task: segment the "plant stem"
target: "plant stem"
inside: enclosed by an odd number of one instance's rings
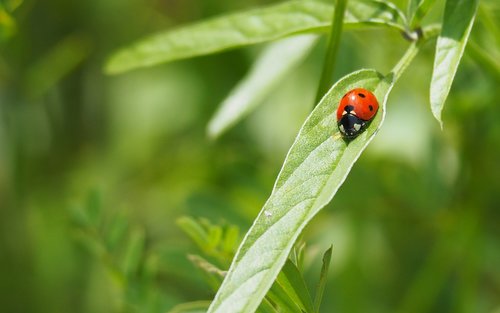
[[[430,39],[438,35],[439,31],[440,31],[440,27],[436,25],[430,25],[423,29],[423,37],[417,41],[412,43],[405,53],[394,67],[391,72],[392,76],[393,75],[392,79],[395,83],[404,72],[409,65],[413,59],[418,53],[422,45],[426,43]]]
[[[419,50],[419,46],[420,46],[417,42],[413,42],[399,61],[394,67],[391,72],[393,75],[392,79],[394,83],[395,82],[397,81],[409,65],[418,52]]]
[[[343,22],[345,12],[348,0],[337,0],[334,11],[332,21],[332,25],[325,60],[324,66],[317,92],[316,99],[315,103],[317,104],[330,87],[332,83],[332,78],[335,66],[336,58],[338,53],[341,36],[342,32]]]

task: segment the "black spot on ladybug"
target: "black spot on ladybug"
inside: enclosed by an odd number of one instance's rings
[[[354,106],[350,105],[348,105],[344,107],[344,112],[345,110],[348,114],[349,113],[354,110]]]
[[[365,98],[365,95],[362,93],[358,93],[358,96],[362,97],[360,98]]]
[[[373,106],[371,105],[369,105],[369,110],[372,111],[373,111]]]

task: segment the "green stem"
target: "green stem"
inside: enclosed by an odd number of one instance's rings
[[[323,70],[316,97],[316,103],[319,103],[324,94],[328,91],[332,83],[332,78],[335,66],[336,58],[339,50],[341,34],[342,34],[343,21],[348,0],[337,0],[336,3],[333,15],[332,24],[325,60],[325,62]]]
[[[417,42],[413,42],[399,61],[394,67],[391,73],[393,75],[392,79],[394,83],[398,80],[409,65],[418,52],[419,50],[419,45]]]
[[[390,74],[393,75],[392,79],[394,83],[398,80],[412,61],[414,57],[418,54],[422,45],[426,43],[428,40],[438,35],[439,31],[440,31],[440,27],[436,25],[431,25],[423,29],[423,33],[422,37],[417,41],[412,43],[405,53],[394,67]]]

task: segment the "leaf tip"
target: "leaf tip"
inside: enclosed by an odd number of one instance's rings
[[[323,256],[323,262],[328,263],[329,263],[330,260],[332,255],[333,249],[333,244],[331,244],[327,250],[325,252]]]
[[[209,141],[215,141],[219,138],[222,133],[221,129],[217,125],[215,122],[216,121],[212,119],[208,124],[206,128],[206,135]]]
[[[441,114],[439,113],[434,113],[433,111],[433,114],[438,123],[442,132],[443,129],[443,122],[441,116]]]
[[[140,61],[136,60],[137,56],[134,55],[134,51],[129,48],[123,48],[113,52],[107,59],[104,66],[104,73],[110,75],[114,75],[123,73],[127,71],[146,66],[151,65],[143,60]]]
[[[441,129],[442,130],[443,130],[442,111],[442,110],[444,103],[440,101],[438,102],[436,102],[431,96],[431,107],[432,113],[434,117],[437,121],[438,122]]]
[[[118,72],[113,65],[111,61],[112,60],[108,61],[104,64],[103,69],[104,74],[109,75],[113,75],[118,74]]]
[[[444,125],[443,126],[443,121],[440,119],[438,119],[438,121],[441,131],[443,131]]]
[[[115,75],[121,73],[122,71],[119,65],[117,65],[116,59],[117,59],[115,55],[113,55],[109,58],[108,58],[103,67],[103,72],[108,75]]]

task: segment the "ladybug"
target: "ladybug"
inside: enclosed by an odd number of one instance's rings
[[[373,93],[363,88],[356,88],[346,93],[341,100],[337,110],[337,121],[339,129],[343,136],[348,139],[352,139],[356,137],[367,128],[366,127],[378,111],[379,105],[377,100]]]

